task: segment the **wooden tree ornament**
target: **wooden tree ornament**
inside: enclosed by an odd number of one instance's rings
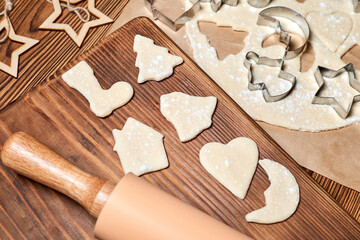
[[[11,75],[16,78],[18,76],[18,72],[19,56],[35,45],[39,42],[39,40],[28,38],[20,35],[16,35],[9,18],[8,14],[12,9],[12,2],[9,0],[5,0],[4,10],[0,14],[0,16],[4,16],[0,23],[0,31],[5,30],[5,35],[0,41],[0,43],[4,43],[7,38],[15,42],[22,43],[22,45],[14,51],[12,52],[11,57],[10,66],[0,61],[0,70],[1,70]]]
[[[51,0],[54,8],[54,12],[41,24],[40,29],[59,30],[64,30],[73,40],[79,47],[81,46],[83,41],[85,38],[87,33],[90,28],[106,24],[113,22],[113,20],[107,16],[97,9],[95,7],[95,0],[88,0],[88,9],[85,11],[91,14],[98,18],[91,21],[81,19],[84,23],[78,34],[72,27],[67,24],[55,23],[55,20],[60,16],[62,12],[60,0]],[[77,3],[83,0],[66,0],[67,4],[65,5],[70,11],[74,11],[74,8],[69,3]]]

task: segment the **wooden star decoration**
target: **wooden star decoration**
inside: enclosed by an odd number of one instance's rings
[[[10,65],[0,62],[0,70],[1,70],[11,75],[17,79],[18,73],[19,56],[35,45],[39,42],[39,40],[33,39],[18,35],[16,35],[11,23],[8,19],[4,18],[0,23],[0,31],[1,31],[6,28],[7,20],[9,25],[8,34],[8,38],[12,41],[20,43],[22,43],[22,46],[21,46],[11,53],[11,58]]]
[[[73,40],[77,44],[79,48],[82,43],[86,36],[86,35],[90,28],[106,24],[113,22],[113,20],[107,16],[97,9],[95,7],[95,0],[88,0],[88,12],[97,17],[97,19],[84,23],[81,29],[78,34],[74,30],[72,27],[67,24],[55,23],[55,20],[61,15],[62,11],[60,3],[60,0],[52,0],[54,9],[54,12],[41,24],[40,29],[59,30],[64,30]]]

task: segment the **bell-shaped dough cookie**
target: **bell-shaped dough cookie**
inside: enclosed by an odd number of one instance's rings
[[[79,62],[79,63],[62,75],[63,80],[71,87],[75,89],[81,93],[88,101],[90,105],[91,110],[99,117],[105,117],[112,113],[113,110],[120,107],[124,105],[132,98],[133,94],[133,89],[129,83],[125,82],[118,82],[112,85],[108,90],[104,90],[100,85],[94,74],[92,68],[84,61]]]
[[[115,141],[114,151],[118,153],[125,174],[131,172],[138,176],[150,172],[156,171],[168,167],[168,162],[163,143],[163,135],[144,124],[132,118],[128,118],[122,130],[114,129],[113,133]]]
[[[217,180],[225,187],[238,197],[244,199],[252,179],[257,166],[259,153],[256,143],[248,138],[241,137],[234,139],[227,144],[215,143],[209,143],[203,146],[200,151],[200,161],[203,167]]]
[[[140,35],[136,35],[134,41],[133,49],[137,54],[135,66],[139,68],[138,83],[142,83],[148,80],[160,81],[172,75],[174,67],[182,63],[183,59],[181,57],[173,55],[169,53],[167,48],[155,45],[153,40]]]
[[[184,142],[188,141],[194,138],[205,129],[211,126],[212,122],[212,116],[216,107],[217,101],[216,97],[211,96],[209,97],[202,97],[192,96],[179,92],[173,92],[173,93],[162,95],[160,99],[160,110],[163,115],[169,121],[173,124],[178,134],[181,141]]]
[[[271,184],[264,194],[265,196],[266,206],[260,209],[254,211],[246,215],[245,219],[249,222],[254,222],[267,224],[279,222],[283,221],[290,217],[296,210],[300,199],[299,187],[294,177],[289,170],[282,165],[269,159],[259,160],[259,163],[268,175]]]

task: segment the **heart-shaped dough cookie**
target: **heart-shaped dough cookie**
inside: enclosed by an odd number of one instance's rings
[[[335,52],[347,38],[351,32],[353,24],[351,17],[344,13],[339,12],[335,12],[331,14],[326,14],[322,12],[318,11],[313,11],[307,14],[306,19],[310,26],[312,33],[316,35],[330,51]]]
[[[235,138],[226,145],[219,143],[209,143],[203,146],[200,152],[200,161],[203,167],[218,181],[235,195],[240,198],[244,199],[257,166],[259,154],[256,143],[251,139],[243,137]]]

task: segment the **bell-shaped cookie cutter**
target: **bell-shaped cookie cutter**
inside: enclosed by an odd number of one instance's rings
[[[200,10],[200,2],[196,1],[191,8],[190,8],[186,11],[179,17],[175,20],[172,20],[160,11],[154,7],[153,6],[153,2],[154,4],[155,0],[145,0],[145,6],[152,12],[154,20],[159,20],[171,28],[172,30],[176,31],[180,28],[189,20]]]
[[[254,51],[250,51],[245,55],[244,65],[248,71],[248,89],[251,91],[261,90],[264,98],[266,102],[273,102],[278,101],[286,97],[291,91],[295,85],[296,81],[296,77],[288,72],[282,70],[284,61],[283,59],[274,59],[266,57],[259,57]],[[259,65],[265,65],[271,67],[279,67],[280,69],[278,76],[280,78],[290,82],[292,86],[288,90],[278,95],[271,95],[268,90],[266,84],[263,82],[258,83],[254,83],[252,71],[252,61]]]
[[[319,65],[314,75],[316,81],[319,86],[319,88],[316,92],[314,97],[312,101],[313,104],[326,105],[331,106],[336,112],[343,119],[347,118],[351,111],[352,107],[354,103],[360,101],[360,82],[356,79],[355,75],[355,71],[352,62],[337,70],[334,70],[320,66]],[[350,86],[359,92],[359,94],[354,96],[351,103],[348,107],[348,109],[346,109],[337,101],[335,97],[320,97],[319,95],[323,88],[325,84],[324,77],[329,78],[334,78],[341,74],[346,72],[348,73],[349,81]]]
[[[310,28],[307,21],[302,15],[291,9],[286,7],[276,6],[274,7],[270,7],[260,12],[257,22],[257,25],[271,27],[275,29],[276,33],[278,33],[280,37],[280,41],[286,44],[286,50],[284,56],[285,60],[291,59],[297,56],[302,53],[305,49],[310,36]],[[301,46],[294,50],[290,50],[290,43],[291,37],[288,32],[284,31],[279,20],[274,17],[280,17],[288,19],[292,21],[298,25],[302,31],[304,35],[304,42]]]

